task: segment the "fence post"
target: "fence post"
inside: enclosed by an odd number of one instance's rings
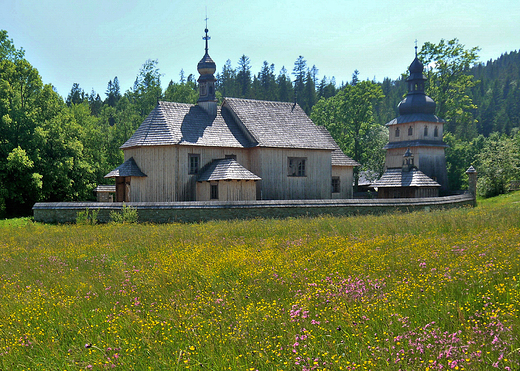
[[[466,174],[468,175],[469,191],[472,196],[474,200],[476,206],[476,198],[477,178],[477,173],[476,169],[472,166],[471,166],[467,169]]]

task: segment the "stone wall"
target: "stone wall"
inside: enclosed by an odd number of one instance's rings
[[[282,200],[260,201],[242,201],[226,202],[222,201],[168,202],[138,202],[125,204],[137,209],[140,222],[164,223],[173,222],[194,222],[214,220],[262,218],[278,218],[327,215],[341,216],[348,215],[379,214],[398,210],[405,212],[423,210],[431,210],[467,206],[474,206],[475,202],[474,198],[467,194],[453,196],[411,199],[354,199],[332,200]],[[110,221],[110,212],[122,210],[123,203],[77,202],[65,202],[61,203],[36,203],[33,208],[34,220],[38,222],[49,223],[71,223],[75,222],[78,211],[91,210],[99,210],[98,219],[102,223]]]

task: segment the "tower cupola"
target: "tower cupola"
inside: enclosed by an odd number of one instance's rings
[[[198,64],[197,69],[200,75],[199,79],[197,80],[199,84],[199,94],[198,105],[204,109],[205,109],[208,114],[215,116],[217,111],[217,102],[215,94],[215,85],[216,79],[214,75],[216,69],[216,65],[209,55],[208,50],[208,42],[210,38],[208,35],[208,30],[206,26],[204,39],[205,41],[205,54]]]
[[[410,76],[407,78],[408,88],[408,93],[404,100],[400,102],[398,106],[400,115],[413,114],[435,114],[436,104],[432,99],[425,94],[425,81],[427,80],[423,73],[424,66],[417,56],[417,47],[416,45],[415,58],[409,67]]]

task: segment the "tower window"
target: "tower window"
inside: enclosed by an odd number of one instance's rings
[[[207,89],[206,84],[202,83],[204,84],[200,84],[199,88],[200,96],[206,96],[207,94]]]
[[[439,127],[435,126],[434,133],[434,137],[438,137],[438,128]]]
[[[424,129],[424,135],[425,137],[428,136],[428,126],[425,126]]]
[[[395,137],[399,137],[400,136],[400,132],[399,128],[396,128],[395,131]]]
[[[411,125],[408,129],[408,136],[412,136],[413,134],[413,129]]]

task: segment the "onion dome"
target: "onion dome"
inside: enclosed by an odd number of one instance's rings
[[[424,87],[425,80],[427,80],[423,73],[424,67],[423,63],[420,61],[417,56],[415,58],[409,67],[410,76],[407,78],[408,86],[408,93],[404,100],[400,102],[398,106],[400,115],[413,114],[435,114],[436,103],[429,97],[425,94]]]
[[[215,85],[216,79],[214,75],[216,69],[216,65],[209,55],[208,50],[208,41],[209,39],[207,26],[206,26],[204,39],[205,41],[205,54],[198,64],[197,69],[200,75],[198,79],[199,87],[199,97],[198,101],[199,105],[212,115],[216,115],[217,108],[215,90]]]

